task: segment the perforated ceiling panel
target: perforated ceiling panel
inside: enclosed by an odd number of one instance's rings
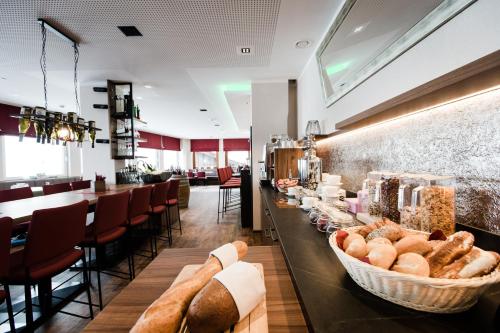
[[[38,68],[38,57],[40,50],[40,28],[36,21],[38,17],[45,18],[60,28],[78,37],[81,41],[81,69],[117,68],[124,64],[133,65],[143,58],[161,59],[166,65],[180,65],[185,67],[238,66],[264,66],[269,64],[280,4],[280,0],[171,0],[167,1],[149,0],[134,1],[130,0],[38,0],[34,1],[2,0],[0,4],[0,66],[16,66]],[[71,64],[71,49],[66,43],[49,33],[47,50],[50,68],[65,69]],[[116,27],[123,25],[135,25],[144,36],[127,38]],[[253,45],[252,56],[238,56],[237,46]]]

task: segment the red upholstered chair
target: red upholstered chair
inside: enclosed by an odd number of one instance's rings
[[[207,178],[206,176],[206,172],[204,171],[200,171],[196,173],[196,176],[197,180],[202,181],[200,182],[204,185],[206,185]]]
[[[30,187],[20,187],[22,188],[10,189],[0,191],[0,203],[2,202],[6,202],[16,200],[24,199],[33,197],[33,193]]]
[[[151,198],[152,186],[146,186],[132,189],[131,194],[129,205],[128,214],[128,227],[129,233],[140,226],[145,226],[143,225],[149,224],[151,252],[151,258],[153,259],[155,255],[153,240],[153,234],[150,222],[149,214],[150,210],[150,202]],[[135,269],[133,259],[133,253],[132,256],[132,264],[133,276],[135,276]]]
[[[0,191],[0,203],[5,202],[24,199],[31,198],[33,197],[33,193],[30,187],[21,187],[23,188],[9,189]],[[17,235],[23,233],[27,231],[29,226],[29,222],[25,222],[14,225],[12,229],[12,234]]]
[[[153,186],[150,205],[151,205],[151,209],[150,214],[153,222],[159,221],[159,229],[161,232],[161,228],[165,221],[167,228],[167,237],[158,236],[161,239],[168,240],[170,246],[172,243],[171,230],[169,222],[166,217],[166,213],[167,209],[166,205],[168,186],[168,182],[161,182],[163,183],[158,183]],[[155,248],[156,251],[156,245]]]
[[[9,217],[0,218],[0,281],[6,281],[8,277],[10,264],[10,258],[11,238],[10,238],[12,226],[12,219]],[[0,305],[5,301],[7,302],[8,318],[11,332],[15,332],[15,328],[13,312],[10,294],[9,285],[5,283],[4,290],[0,290]]]
[[[237,178],[231,178],[232,171],[231,167],[226,167],[224,168],[218,168],[217,171],[219,183],[218,210],[217,223],[219,223],[219,216],[224,217],[224,213],[229,210],[238,209],[239,207],[239,200],[235,202],[234,199],[239,199],[238,195],[232,196],[232,189],[240,189],[241,183]],[[221,205],[221,189],[222,191],[222,208]]]
[[[11,256],[11,264],[6,283],[13,285],[24,285],[25,296],[27,331],[33,330],[33,318],[30,286],[47,280],[64,271],[81,259],[83,263],[83,281],[87,294],[90,314],[90,318],[94,318],[92,308],[86,261],[84,251],[77,247],[84,239],[88,201],[84,200],[78,203],[61,207],[33,211],[32,220],[28,232],[24,249]],[[41,296],[51,291],[42,291],[42,284],[39,289]]]
[[[169,223],[172,229],[172,225],[173,225],[172,221],[170,221],[171,214],[170,213],[170,209],[176,207],[177,209],[177,213],[179,225],[179,229],[181,236],[182,234],[182,228],[180,216],[178,192],[179,192],[179,187],[180,181],[177,179],[171,179],[166,183],[168,183],[167,198],[166,202],[167,210],[167,215]]]
[[[61,184],[44,185],[43,187],[43,191],[44,195],[48,195],[53,194],[64,192],[68,192],[72,190],[70,183],[59,183]]]
[[[91,180],[80,180],[82,181],[77,181],[71,182],[71,189],[74,190],[78,190],[91,188]]]
[[[95,209],[93,223],[87,226],[84,240],[80,246],[89,248],[89,263],[91,259],[91,249],[95,248],[96,264],[95,270],[97,274],[99,301],[99,306],[102,311],[103,307],[100,276],[101,272],[106,273],[106,271],[102,271],[101,263],[102,259],[99,254],[98,247],[102,248],[111,243],[121,238],[125,234],[127,230],[126,226],[128,221],[128,208],[130,195],[129,191],[109,195],[100,196],[97,201]],[[131,265],[131,255],[129,250],[128,257],[128,262],[129,268],[128,277],[131,281],[133,277],[133,271]],[[121,272],[113,272],[116,273],[123,273]]]

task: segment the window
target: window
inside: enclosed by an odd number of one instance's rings
[[[195,168],[198,169],[205,169],[209,168],[212,169],[217,167],[217,152],[195,152]]]
[[[19,142],[18,136],[3,136],[5,160],[4,165],[6,178],[23,178],[37,176],[41,177],[46,176],[67,176],[67,161],[66,163],[67,150],[65,146],[47,144],[43,145],[39,143],[33,138],[25,137],[23,142]]]
[[[250,164],[249,159],[249,152],[247,151],[228,151],[227,154],[227,165],[228,165],[232,167],[234,171],[238,170],[238,167],[242,167]]]
[[[142,161],[149,164],[154,168],[157,170],[159,169],[159,160],[158,155],[159,151],[155,149],[143,148],[137,148],[136,152],[136,156],[138,156],[137,161]],[[141,163],[139,162],[138,167],[142,167]]]
[[[163,164],[165,169],[170,169],[179,167],[179,151],[163,150]]]

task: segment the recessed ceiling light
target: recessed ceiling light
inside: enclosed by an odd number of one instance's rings
[[[144,88],[150,89],[153,87],[150,85],[144,85]]]
[[[65,108],[65,105],[61,105],[63,104],[59,105],[60,108]]]
[[[353,31],[354,33],[358,33],[362,31],[363,30],[365,26],[364,25],[356,27]]]
[[[207,112],[207,109],[203,108],[198,111],[202,112]]]
[[[6,80],[7,78],[8,77],[3,76],[1,77],[0,77],[2,80]]]
[[[219,127],[221,125],[219,124],[214,124],[215,127]]]
[[[295,47],[301,49],[308,48],[313,43],[309,40],[300,40],[295,43]]]
[[[245,47],[241,48],[240,52],[243,54],[249,54],[251,53],[251,49],[248,47]]]
[[[141,100],[144,98],[140,96],[136,96],[136,99]]]

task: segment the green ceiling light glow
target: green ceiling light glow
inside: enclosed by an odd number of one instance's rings
[[[220,85],[221,90],[224,92],[250,92],[251,90],[251,84],[249,83],[235,83],[233,84],[226,84]]]
[[[340,72],[346,69],[350,65],[350,61],[345,61],[347,62],[344,62],[336,64],[329,66],[326,67],[326,72],[328,75],[332,75],[336,73]]]

